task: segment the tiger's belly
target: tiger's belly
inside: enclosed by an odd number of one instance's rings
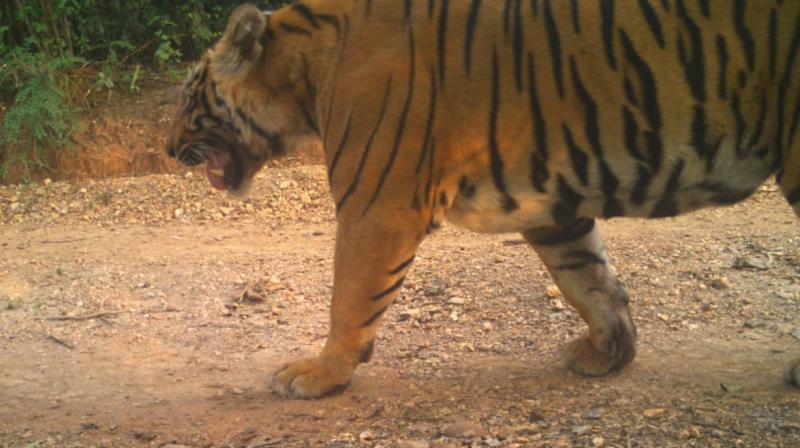
[[[461,189],[445,212],[445,219],[455,225],[479,232],[492,233],[523,232],[534,228],[565,224],[580,218],[609,218],[622,216],[646,218],[670,217],[708,207],[733,204],[750,196],[774,171],[762,160],[731,160],[708,173],[702,164],[682,164],[679,171],[673,168],[670,175],[656,183],[646,196],[638,199],[632,182],[623,182],[614,197],[605,196],[600,185],[591,185],[581,188],[569,185],[560,179],[549,184],[545,192],[538,192],[527,183],[527,177],[522,176],[509,182],[507,194],[500,192],[490,177],[479,180],[466,192]]]

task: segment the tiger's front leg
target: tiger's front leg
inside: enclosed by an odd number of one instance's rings
[[[413,260],[415,252],[425,233],[420,214],[412,212],[379,212],[373,210],[364,217],[339,215],[334,263],[334,288],[330,314],[330,328],[326,344],[318,357],[291,362],[281,367],[273,376],[272,388],[285,397],[314,398],[340,392],[347,387],[357,365],[370,359],[378,327],[383,315],[395,299]]]
[[[524,233],[524,237],[531,244],[547,267],[565,298],[579,313],[589,327],[589,334],[572,341],[567,348],[566,356],[569,367],[582,374],[596,376],[622,368],[634,358],[636,330],[628,309],[628,295],[610,268],[595,222],[589,219],[582,219],[566,225],[534,229]]]

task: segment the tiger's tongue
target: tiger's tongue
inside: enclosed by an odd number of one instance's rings
[[[224,173],[225,168],[230,162],[230,155],[224,151],[216,151],[208,160],[206,166],[207,176],[211,184],[215,189],[223,191],[227,189],[226,182],[225,184],[224,176],[219,174]]]

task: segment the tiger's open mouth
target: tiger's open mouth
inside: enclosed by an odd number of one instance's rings
[[[167,152],[181,163],[188,166],[195,166],[206,163],[206,174],[211,185],[217,190],[235,193],[239,192],[242,186],[248,184],[247,173],[254,171],[246,165],[253,165],[252,161],[240,144],[231,139],[227,139],[217,133],[209,132],[181,145],[177,148],[170,147]]]
[[[209,157],[206,163],[206,173],[210,183],[215,189],[222,191],[227,190],[232,183],[233,179],[231,172],[228,168],[232,166],[232,159],[229,153],[224,151],[214,151]],[[227,171],[228,176],[225,175]]]

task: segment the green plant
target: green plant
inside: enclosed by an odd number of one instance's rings
[[[49,162],[50,149],[66,146],[67,138],[73,126],[75,109],[71,106],[67,91],[71,79],[66,75],[70,68],[84,62],[81,58],[62,56],[51,58],[41,53],[35,53],[23,48],[17,48],[3,55],[3,66],[9,68],[0,79],[0,84],[6,83],[15,86],[14,100],[3,118],[0,137],[0,154],[4,155],[0,175],[6,176],[12,163],[21,167],[23,179],[28,180],[33,171],[52,171]]]

